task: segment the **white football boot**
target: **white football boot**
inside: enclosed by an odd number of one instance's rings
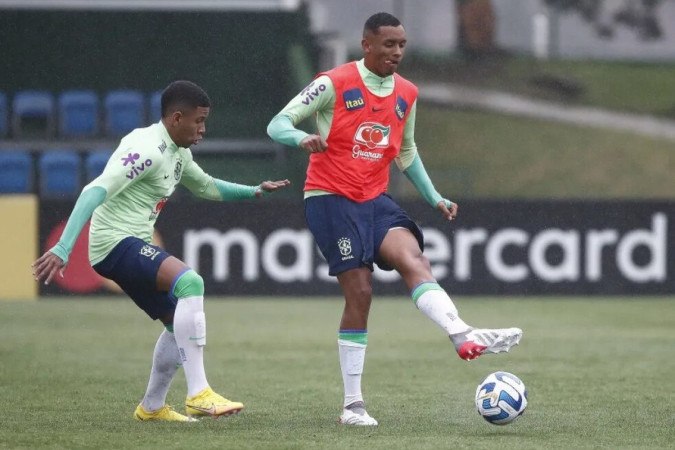
[[[485,353],[495,353],[508,352],[513,346],[518,345],[523,333],[520,328],[507,328],[505,329],[472,329],[462,334],[450,336],[456,348],[459,357],[467,361],[475,359]]]
[[[364,402],[359,401],[349,405],[343,409],[343,413],[339,418],[339,424],[358,426],[377,426],[379,423],[366,412]]]

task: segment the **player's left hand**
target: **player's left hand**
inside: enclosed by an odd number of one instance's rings
[[[437,203],[437,207],[446,220],[450,221],[454,220],[457,215],[458,210],[458,206],[457,204],[446,199],[444,199]]]
[[[62,278],[64,277],[65,264],[62,259],[50,251],[47,251],[31,265],[33,272],[34,279],[39,282],[44,279],[44,282],[47,286],[57,274]]]
[[[256,191],[256,197],[261,197],[265,193],[269,193],[285,187],[291,184],[287,178],[283,180],[275,181],[265,181],[261,183],[258,191]]]

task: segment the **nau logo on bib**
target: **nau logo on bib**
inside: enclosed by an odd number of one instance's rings
[[[343,93],[343,99],[347,110],[350,111],[361,109],[365,106],[365,102],[361,90],[358,88],[354,88],[349,90],[348,90]]]

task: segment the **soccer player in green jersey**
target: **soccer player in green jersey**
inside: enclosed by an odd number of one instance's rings
[[[181,261],[150,242],[157,217],[178,184],[182,184],[196,196],[212,200],[225,201],[256,198],[289,185],[289,180],[265,181],[257,186],[247,186],[223,181],[207,175],[193,159],[189,146],[199,143],[205,132],[205,123],[210,111],[210,99],[200,87],[190,81],[174,81],[163,91],[161,99],[161,121],[146,128],[136,129],[123,138],[109,160],[102,174],[82,189],[59,242],[32,264],[35,279],[49,284],[55,276],[62,276],[76,240],[86,222],[91,218],[89,237],[89,259],[97,273],[116,282],[153,320],[159,319],[165,327],[155,346],[150,377],[144,398],[135,410],[134,417],[139,420],[194,421],[193,416],[217,416],[235,414],[245,407],[242,403],[228,400],[212,390],[205,375],[203,354],[206,338],[203,279]],[[176,412],[164,402],[172,379],[179,365],[184,368],[187,384],[186,415]]]

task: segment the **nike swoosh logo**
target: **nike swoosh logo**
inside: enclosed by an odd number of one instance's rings
[[[373,107],[372,110],[372,112],[379,112],[384,110],[384,108],[377,108]]]
[[[168,179],[170,175],[164,175],[164,179]]]
[[[205,408],[194,406],[190,406],[191,408],[199,411],[209,415],[215,415],[217,411],[216,406],[212,404],[213,405],[209,408]]]

